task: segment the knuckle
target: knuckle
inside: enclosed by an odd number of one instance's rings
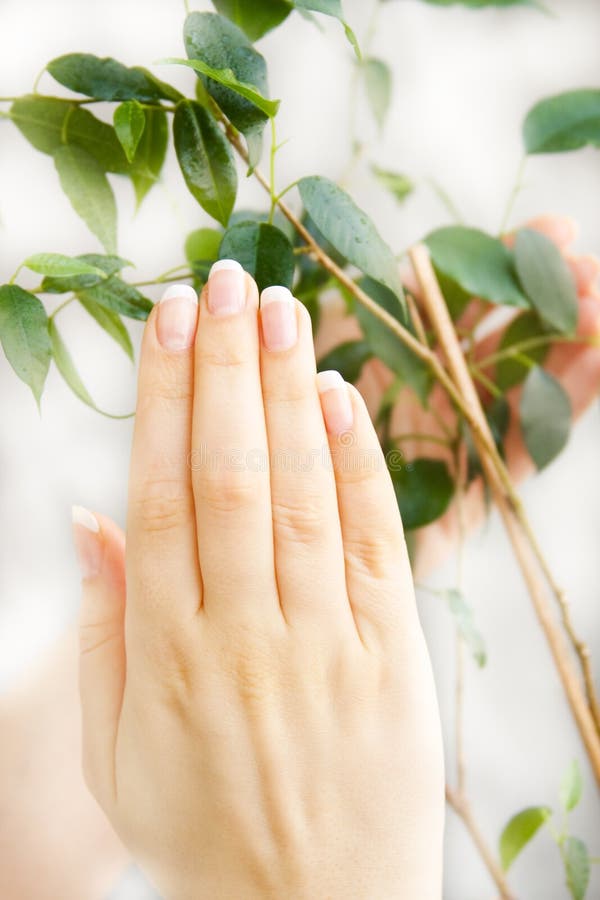
[[[115,629],[115,625],[113,622],[99,621],[89,621],[81,620],[79,626],[79,639],[80,657],[97,651],[102,647],[118,641],[122,638],[122,632]]]
[[[344,532],[344,552],[348,566],[358,573],[368,575],[377,579],[388,580],[397,577],[399,567],[404,558],[403,542],[400,535],[395,532],[385,534],[385,526],[373,523],[373,528],[363,527],[356,532]],[[384,532],[380,530],[383,526]]]
[[[196,364],[201,367],[214,368],[220,369],[224,368],[233,370],[242,369],[248,365],[249,361],[248,355],[240,345],[240,342],[235,342],[223,341],[214,345],[208,344],[198,343],[196,349]]]
[[[150,406],[172,405],[181,403],[189,404],[193,396],[193,386],[189,369],[181,365],[179,360],[172,360],[156,359],[144,367],[144,371],[141,381],[138,402],[138,412]]]
[[[262,481],[254,471],[232,471],[224,467],[218,467],[217,471],[202,471],[195,473],[194,482],[194,491],[197,501],[203,505],[211,512],[218,514],[224,514],[254,507],[258,504],[262,491]]]
[[[325,505],[322,497],[317,495],[304,493],[296,499],[292,497],[272,501],[272,513],[274,529],[281,537],[292,542],[309,546],[314,546],[322,541],[325,527],[326,517]]]
[[[141,526],[144,531],[151,533],[168,531],[184,525],[188,522],[192,513],[190,497],[179,479],[172,479],[160,477],[146,479],[136,490],[131,501],[133,515],[136,522]]]
[[[302,406],[316,401],[316,389],[314,380],[309,381],[301,377],[290,368],[289,378],[279,378],[267,379],[263,384],[263,397],[266,405],[277,406]]]

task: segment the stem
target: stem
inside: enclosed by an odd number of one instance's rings
[[[598,345],[598,337],[571,337],[560,334],[548,334],[527,339],[512,345],[487,356],[477,361],[477,364],[480,369],[489,367],[504,359],[513,357],[522,352],[552,343],[563,343],[588,344],[592,346]]]
[[[56,308],[50,316],[49,318],[53,320],[57,315],[61,311],[73,302],[77,298],[73,295],[68,298],[61,303]]]
[[[474,378],[482,384],[494,397],[499,398],[503,396],[503,392],[482,372],[478,366],[471,364],[469,370]]]
[[[519,165],[515,182],[510,194],[509,197],[500,229],[500,234],[504,233],[506,230],[512,214],[516,200],[523,186],[523,179],[528,157],[524,156],[521,160]]]
[[[397,443],[405,441],[420,441],[437,444],[446,447],[451,447],[451,440],[435,435],[423,433],[402,433],[389,438],[393,443]]]
[[[277,197],[275,189],[275,161],[277,150],[276,131],[275,116],[270,119],[271,125],[271,137],[270,160],[270,172],[269,191],[271,200],[268,224],[272,224],[275,211],[277,204]]]
[[[192,272],[185,272],[172,275],[167,274],[156,278],[143,281],[133,282],[128,282],[129,285],[135,287],[142,287],[171,282],[176,282],[182,279],[193,278],[195,274]]]
[[[456,205],[445,188],[433,178],[428,178],[424,180],[431,188],[451,217],[457,224],[462,224],[464,220]]]
[[[495,444],[442,295],[426,247],[417,246],[409,254],[419,281],[427,314],[435,330],[455,386],[461,394],[461,405],[468,408],[467,422],[477,422],[477,429],[473,435],[487,477],[525,579],[538,619],[548,641],[570,707],[589,757],[597,781],[600,786],[600,719],[593,681],[588,647],[575,635],[564,594],[555,582],[503,461]],[[553,616],[546,595],[544,579],[559,605],[565,629],[579,660],[587,691],[587,700],[572,662],[568,648]]]
[[[485,840],[474,818],[471,807],[467,800],[448,787],[446,787],[446,801],[463,822],[479,852],[481,857],[503,900],[516,900],[515,896],[511,891],[504,873]]]

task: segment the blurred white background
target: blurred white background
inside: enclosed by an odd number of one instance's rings
[[[387,129],[380,140],[361,101],[359,118],[372,144],[368,159],[418,179],[434,178],[444,186],[469,224],[497,232],[521,157],[520,124],[531,104],[543,96],[573,88],[600,85],[600,4],[595,0],[546,0],[555,18],[524,9],[473,12],[459,8],[441,9],[412,0],[384,3],[371,53],[389,61],[394,71],[394,97]],[[78,605],[78,575],[71,545],[69,507],[75,501],[124,521],[131,423],[104,419],[80,403],[51,370],[39,417],[33,399],[0,354],[0,688],[6,688],[69,625]],[[585,775],[586,797],[574,817],[573,828],[600,856],[600,813],[591,778],[547,651],[501,528],[494,517],[484,531],[470,540],[466,558],[466,589],[488,647],[489,663],[481,672],[468,661],[465,721],[468,788],[485,835],[493,844],[508,817],[522,807],[539,803],[556,805],[559,779],[572,758],[579,759]],[[114,56],[126,63],[148,65],[161,57],[182,55],[183,0],[2,0],[0,7],[0,95],[17,95],[29,91],[39,70],[53,57],[75,50]],[[351,56],[338,23],[323,20],[322,33],[295,14],[258,46],[268,60],[272,95],[282,99],[278,136],[291,139],[278,156],[280,186],[308,173],[339,177],[348,160]],[[578,628],[588,637],[597,665],[600,658],[600,420],[596,403],[577,428],[562,458],[523,490],[527,505],[557,577],[568,590]],[[0,283],[8,279],[25,256],[36,251],[89,252],[99,249],[62,194],[50,159],[34,151],[11,124],[0,120]],[[171,154],[162,184],[151,193],[135,217],[132,186],[112,176],[120,208],[119,254],[136,262],[135,280],[147,279],[182,261],[184,234],[208,220],[186,191]],[[597,150],[531,159],[512,223],[547,211],[571,215],[582,225],[577,250],[600,253],[600,157]],[[71,308],[62,320],[63,331],[86,383],[100,406],[117,413],[133,410],[135,372],[123,354],[84,313]],[[349,187],[397,252],[449,217],[430,188],[422,185],[401,210],[360,168]],[[440,601],[422,597],[421,610],[434,662],[448,744],[448,774],[452,782],[454,632]],[[448,813],[445,899],[476,900],[494,897],[494,890],[460,822]],[[556,847],[542,834],[515,865],[511,880],[520,899],[551,900],[567,896]],[[346,14],[360,38],[365,31],[373,2],[345,0]],[[239,206],[264,207],[261,189],[242,179]],[[155,70],[185,90],[194,84],[191,72]],[[130,880],[118,897],[141,900],[147,896],[142,885]],[[451,563],[431,583],[452,587],[455,572]],[[39,88],[46,93],[62,92],[46,74]],[[588,897],[600,896],[597,870]]]

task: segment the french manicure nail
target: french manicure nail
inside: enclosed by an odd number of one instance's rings
[[[339,371],[329,370],[318,373],[317,378],[317,388],[321,399],[321,403],[327,431],[332,434],[338,436],[351,430],[353,423],[353,409],[347,386]]]
[[[157,331],[158,339],[163,348],[169,351],[180,351],[189,348],[193,343],[196,327],[198,311],[198,297],[194,288],[186,284],[177,284],[169,287],[162,296],[158,306]]]
[[[294,296],[285,286],[271,286],[264,289],[261,294],[260,311],[263,340],[267,349],[271,351],[281,351],[289,349],[297,342],[297,322]]]
[[[245,305],[246,295],[246,289],[244,271],[241,265],[236,260],[223,259],[214,263],[209,273],[208,284],[207,304],[209,312],[216,316],[227,316],[241,312]]]
[[[91,511],[81,506],[73,505],[72,510],[72,516],[74,540],[83,579],[89,579],[94,577],[99,573],[101,565],[103,548],[100,536],[100,527],[98,521]]]

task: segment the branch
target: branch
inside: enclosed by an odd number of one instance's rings
[[[424,306],[435,331],[453,380],[469,408],[470,419],[476,419],[479,427],[474,436],[484,470],[517,557],[539,621],[549,643],[569,704],[588,754],[597,782],[600,786],[600,728],[588,649],[575,635],[564,596],[554,580],[494,441],[478,395],[471,377],[431,263],[427,249],[421,245],[410,250],[410,257],[422,290]],[[587,701],[564,640],[550,609],[540,570],[559,604],[567,633],[578,656],[588,691]],[[488,452],[490,443],[495,447],[493,453]],[[480,440],[483,433],[487,441]]]

